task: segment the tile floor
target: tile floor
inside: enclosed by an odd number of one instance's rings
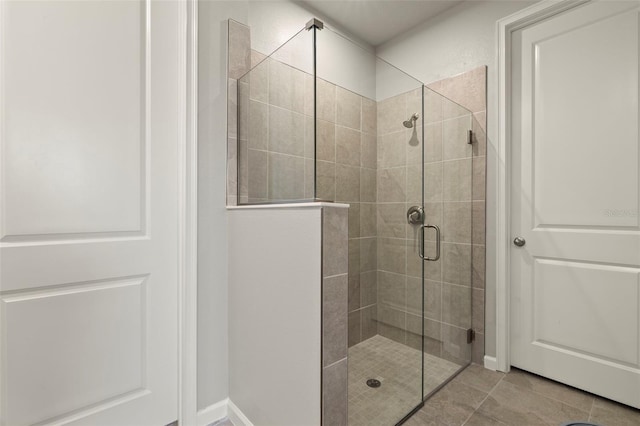
[[[490,371],[474,364],[467,368],[425,403],[424,407],[403,424],[409,426],[557,426],[570,421],[588,421],[603,426],[640,426],[640,411],[514,368],[509,374]],[[227,418],[214,424],[216,426],[234,426]],[[384,426],[393,426],[392,422]]]
[[[420,351],[381,336],[377,335],[354,346],[349,349],[349,377],[348,388],[349,410],[349,426],[384,426],[393,425],[419,404],[421,397],[421,365]],[[428,354],[424,354],[425,370],[425,395],[440,385],[460,369],[459,365]],[[371,378],[379,380],[382,385],[378,388],[372,388],[366,385],[366,381]]]
[[[471,365],[425,403],[424,407],[406,422],[406,426],[536,426],[550,425],[558,426],[571,421],[588,421],[604,426],[640,426],[640,410],[636,410],[544,378],[516,369],[507,374],[487,370],[478,365]]]

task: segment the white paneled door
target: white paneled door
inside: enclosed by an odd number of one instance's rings
[[[522,237],[511,245],[511,357],[512,365],[636,407],[640,407],[640,219],[638,209],[640,199],[638,121],[638,83],[640,2],[597,1],[584,4],[514,32],[512,48],[512,183],[511,238]]]
[[[181,113],[180,86],[183,72],[180,62],[181,6],[177,1],[1,1],[0,6],[0,142],[1,146],[0,297],[0,424],[10,426],[46,424],[111,425],[165,425],[177,419],[178,335],[178,155]]]

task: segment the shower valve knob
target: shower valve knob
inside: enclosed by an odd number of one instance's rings
[[[424,220],[424,209],[420,206],[413,206],[408,209],[407,214],[407,220],[409,224],[422,224]]]

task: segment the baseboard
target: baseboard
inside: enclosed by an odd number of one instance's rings
[[[496,357],[489,356],[485,355],[484,358],[484,367],[488,369],[493,371],[497,371],[497,361]]]
[[[228,415],[229,419],[233,422],[235,426],[254,426],[253,424],[231,400],[228,400]]]
[[[203,409],[198,411],[197,416],[197,426],[207,426],[215,422],[228,416],[228,408],[229,400],[230,399],[226,398],[218,402]]]

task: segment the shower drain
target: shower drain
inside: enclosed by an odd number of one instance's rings
[[[368,379],[366,382],[367,386],[371,387],[372,388],[377,388],[381,386],[381,382],[379,380],[375,379]]]

